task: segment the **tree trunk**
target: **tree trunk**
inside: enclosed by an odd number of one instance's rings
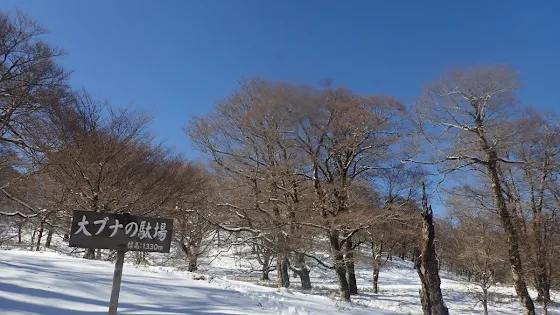
[[[484,315],[488,315],[488,289],[485,287],[483,287],[483,294],[482,303],[484,311]]]
[[[433,223],[433,215],[431,207],[427,205],[427,197],[425,193],[425,188],[423,183],[422,214],[423,221],[422,234],[422,246],[421,253],[417,253],[417,257],[415,266],[421,282],[421,287],[420,294],[424,315],[448,315],[449,311],[445,305],[441,291],[438,264],[434,242],[435,238],[435,229]]]
[[[95,258],[95,249],[93,248],[87,248],[85,252],[84,257],[85,259],[94,260]]]
[[[495,151],[487,151],[489,161],[487,167],[492,185],[492,189],[498,212],[502,226],[507,236],[509,260],[515,289],[520,303],[523,309],[523,315],[535,315],[535,310],[533,302],[528,292],[526,284],[523,275],[523,271],[521,258],[519,250],[519,237],[506,204],[502,189],[501,181],[498,174],[497,165],[497,156]]]
[[[279,288],[283,287],[287,288],[290,286],[289,271],[289,263],[288,259],[285,254],[286,253],[278,253],[277,258],[277,273],[278,277],[277,279]]]
[[[53,230],[51,229],[49,229],[47,236],[46,242],[45,245],[46,248],[50,248],[51,246],[52,239],[53,235]]]
[[[193,272],[197,271],[197,255],[194,255],[194,254],[188,257],[188,270],[189,272]]]
[[[378,281],[379,277],[380,267],[379,269],[380,264],[378,264],[377,259],[379,256],[379,254],[376,258],[376,261],[374,262],[373,273],[373,292],[376,294],[380,293],[379,292]]]
[[[44,230],[44,225],[45,221],[41,219],[39,231],[37,236],[36,251],[40,251],[40,248],[42,237]]]
[[[293,269],[294,273],[298,275],[299,277],[301,282],[302,290],[311,290],[312,288],[310,277],[310,271],[309,267],[305,264],[305,255],[302,253],[296,253],[295,258],[295,264],[294,264],[296,268]]]
[[[373,258],[373,292],[377,295],[379,291],[378,286],[379,273],[381,268],[381,255],[383,251],[383,244],[382,242],[379,246],[379,252],[376,253],[374,244],[372,241],[371,246],[371,250]]]
[[[420,257],[418,253],[417,264],[415,265],[419,276],[421,284],[421,288],[419,291],[419,293],[421,301],[422,310],[424,315],[432,315],[432,308],[430,303],[429,288],[426,282],[426,280],[424,274],[419,270],[421,270]]]
[[[33,251],[35,244],[35,239],[37,231],[38,230],[33,230],[31,241],[30,250]]]
[[[340,296],[341,300],[350,301],[350,293],[347,279],[346,274],[346,267],[344,263],[344,259],[343,254],[341,250],[337,231],[331,231],[329,234],[329,238],[331,253],[333,256],[333,261],[335,270],[337,277],[339,289]]]
[[[262,271],[262,275],[261,280],[270,280],[269,275],[269,268],[267,267],[263,267]]]
[[[18,244],[21,244],[22,242],[22,224],[18,224]]]
[[[358,290],[356,280],[355,272],[354,255],[354,251],[352,238],[349,238],[345,244],[345,255],[344,259],[346,268],[346,274],[348,285],[349,291],[352,296],[358,294]]]
[[[310,276],[310,271],[307,266],[305,266],[300,270],[302,271],[298,274],[300,278],[301,282],[302,290],[311,290],[312,288],[312,286]]]
[[[102,258],[102,249],[98,248],[96,251],[96,258],[97,260],[101,260]]]
[[[192,250],[189,245],[185,244],[184,241],[181,241],[180,244],[182,250],[187,257],[188,267],[187,271],[191,272],[195,272],[197,269],[197,258],[198,258],[196,249]]]
[[[535,263],[536,267],[535,276],[535,286],[538,293],[537,301],[541,302],[543,307],[543,314],[547,314],[547,305],[550,300],[550,278],[548,273],[546,249],[543,230],[541,222],[542,214],[536,210],[534,210],[533,226],[535,241]]]

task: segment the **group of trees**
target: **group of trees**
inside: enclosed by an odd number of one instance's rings
[[[311,266],[332,269],[343,301],[358,293],[355,271],[357,262],[371,263],[373,292],[379,293],[378,280],[381,268],[394,256],[413,260],[422,283],[421,300],[425,314],[447,314],[439,283],[439,269],[461,274],[480,285],[485,311],[488,303],[488,291],[495,282],[512,282],[525,315],[535,314],[534,302],[528,294],[528,287],[534,287],[545,312],[550,301],[550,290],[559,284],[560,226],[556,211],[560,204],[559,172],[560,128],[556,114],[516,107],[517,74],[504,66],[492,66],[448,72],[427,87],[414,106],[405,106],[392,97],[381,95],[369,96],[330,86],[315,87],[257,79],[240,82],[239,88],[201,117],[193,117],[183,129],[192,142],[208,158],[206,165],[191,163],[157,142],[150,133],[148,116],[129,108],[117,109],[91,96],[86,90],[74,90],[68,81],[68,74],[57,62],[63,51],[40,40],[45,30],[25,15],[0,13],[0,212],[3,223],[16,228],[19,242],[26,231],[33,231],[32,242],[38,251],[47,232],[46,247],[50,246],[53,234],[67,234],[73,210],[81,210],[172,217],[175,221],[174,246],[184,257],[190,271],[197,270],[197,258],[214,246],[237,246],[247,249],[260,265],[263,279],[276,269],[278,287],[291,287],[290,271],[300,279],[302,289],[311,289]],[[446,218],[434,218],[425,189],[429,174],[441,175],[444,180],[431,184],[445,195]],[[102,252],[85,251],[84,258],[99,259]]]
[[[470,246],[477,246],[478,260],[464,259],[460,265],[476,264],[465,268],[483,283],[492,280],[497,263],[504,260],[511,269],[510,276],[525,314],[535,314],[534,304],[528,292],[529,285],[534,286],[545,312],[550,301],[550,288],[558,274],[552,263],[557,259],[558,220],[556,214],[558,206],[558,152],[560,141],[560,127],[558,117],[553,113],[541,113],[529,108],[518,108],[516,92],[520,87],[517,80],[518,74],[507,68],[494,66],[465,71],[451,72],[429,87],[416,108],[416,124],[429,144],[430,156],[423,162],[441,166],[440,171],[445,174],[461,172],[458,176],[462,183],[447,192],[449,208],[455,211],[456,228],[463,229],[471,227],[477,232],[469,238],[461,240],[459,252],[467,257],[472,256]],[[501,254],[500,248],[506,248],[506,253]],[[441,251],[451,250],[442,245]]]
[[[137,110],[111,107],[108,103],[93,97],[86,91],[73,89],[68,82],[68,73],[60,66],[58,58],[64,51],[50,46],[40,38],[47,31],[20,11],[14,17],[0,12],[0,129],[1,181],[2,219],[18,226],[18,242],[22,242],[24,226],[30,227],[33,232],[32,240],[38,250],[46,232],[48,248],[54,233],[63,235],[68,233],[73,210],[78,210],[177,217],[181,221],[187,213],[186,205],[198,206],[206,202],[204,193],[207,182],[207,170],[186,160],[156,141],[148,131],[149,117]],[[186,233],[179,233],[176,242],[186,242]],[[93,250],[87,250],[85,257],[92,259],[96,256]]]

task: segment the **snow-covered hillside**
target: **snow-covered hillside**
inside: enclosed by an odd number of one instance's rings
[[[119,307],[119,314],[144,314],[149,315],[176,314],[202,315],[217,314],[241,314],[254,315],[277,314],[340,314],[341,310],[345,314],[396,314],[392,312],[374,309],[355,304],[341,304],[327,297],[306,295],[295,292],[279,292],[275,289],[242,282],[215,278],[211,280],[194,280],[191,273],[162,269],[157,271],[138,268],[125,264]],[[31,314],[50,315],[107,314],[113,269],[113,265],[108,262],[91,261],[59,255],[55,253],[12,251],[0,251],[0,315]]]
[[[413,265],[410,261],[404,261],[394,256],[394,261],[388,261],[386,266],[381,270],[379,280],[379,294],[373,294],[371,289],[372,273],[371,266],[364,263],[358,263],[356,271],[357,282],[361,295],[352,297],[354,303],[370,307],[393,311],[399,314],[422,314],[419,296],[420,282]],[[442,288],[445,302],[452,314],[466,315],[483,314],[483,308],[481,303],[477,303],[481,290],[475,284],[467,282],[445,272],[441,272]],[[231,278],[258,279],[259,272],[249,272],[250,266],[246,258],[241,260],[231,251],[211,260],[201,266],[201,271],[208,273],[227,275]],[[488,308],[490,314],[519,315],[521,311],[513,287],[507,286],[494,286],[489,290],[490,300]],[[329,296],[336,295],[337,283],[332,271],[317,266],[312,269],[311,276],[314,287],[312,293]],[[560,314],[560,308],[557,304],[549,307],[549,314]],[[560,293],[552,291],[551,296],[554,301],[560,301]],[[530,289],[531,296],[536,299],[537,293]],[[299,285],[299,279],[292,279],[292,284]],[[540,305],[536,304],[537,311],[541,311]],[[275,274],[271,272],[271,279],[275,278]],[[275,284],[271,281],[271,285]]]
[[[232,259],[220,258],[203,267],[202,272],[217,275],[198,280],[201,276],[171,268],[155,267],[135,267],[129,263],[125,264],[120,301],[119,314],[176,314],[202,315],[215,314],[245,314],[249,315],[282,314],[350,314],[420,314],[418,291],[419,287],[418,278],[408,262],[396,261],[382,271],[380,278],[380,294],[375,295],[366,291],[372,274],[365,268],[358,273],[358,282],[363,292],[350,303],[339,302],[331,297],[337,284],[324,280],[333,278],[329,271],[316,268],[312,272],[315,289],[309,294],[272,288],[235,280],[243,275],[250,280],[254,274],[241,272]],[[28,314],[54,315],[87,314],[107,314],[113,267],[111,262],[91,261],[51,252],[12,251],[0,251],[0,315]],[[442,288],[451,314],[481,314],[481,306],[474,307],[473,288],[464,282],[448,279],[444,274]],[[499,300],[490,305],[490,314],[520,314],[519,309],[511,288],[495,288],[494,293],[499,293]],[[549,314],[560,314],[560,310],[554,306]],[[293,283],[297,285],[298,279],[293,279]],[[552,296],[556,301],[560,296]]]

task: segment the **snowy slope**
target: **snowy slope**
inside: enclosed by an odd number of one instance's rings
[[[419,296],[420,282],[412,263],[395,257],[393,261],[387,262],[387,266],[381,270],[379,280],[379,294],[373,294],[371,289],[372,275],[371,266],[365,263],[359,263],[356,270],[357,282],[361,295],[351,297],[354,302],[361,305],[388,310],[401,314],[422,314]],[[482,291],[476,285],[459,279],[445,272],[441,272],[442,290],[446,304],[450,310],[450,314],[467,315],[482,314],[483,309],[481,303],[477,303],[477,295]],[[218,257],[213,259],[207,263],[200,266],[201,272],[255,281],[260,276],[259,272],[243,270],[248,264],[246,259],[240,259],[232,253],[223,253]],[[489,314],[517,315],[522,313],[513,288],[509,286],[494,286],[490,288],[491,301],[489,305]],[[336,294],[337,284],[332,270],[328,270],[316,266],[312,268],[311,277],[314,286],[313,293],[319,295],[327,296]],[[549,314],[560,315],[560,307],[556,304],[549,306]],[[552,291],[551,296],[555,302],[560,300],[560,293]],[[299,279],[290,279],[295,286],[299,286]],[[534,290],[530,290],[531,297],[536,298],[537,294]],[[536,303],[538,314],[542,313],[540,306]],[[275,279],[275,273],[271,273],[271,279]],[[272,280],[269,285],[274,285]]]
[[[331,270],[314,267],[311,274],[314,288],[310,294],[303,294],[294,290],[278,292],[275,288],[248,283],[258,281],[259,273],[245,268],[248,264],[225,253],[201,266],[201,274],[215,275],[214,279],[194,280],[194,274],[169,267],[136,267],[125,263],[119,310],[119,314],[148,314],[152,315],[171,314],[207,315],[212,314],[298,314],[303,315],[380,314],[421,314],[418,292],[420,283],[411,263],[396,259],[381,271],[379,282],[381,293],[371,294],[371,269],[366,265],[358,266],[357,279],[361,294],[348,303],[335,301],[331,296],[336,295],[337,287]],[[113,263],[99,261],[90,261],[52,252],[0,251],[0,315],[26,314],[57,315],[81,314],[85,315],[106,314],[111,287]],[[451,314],[482,314],[481,303],[476,305],[475,286],[442,273],[442,290]],[[522,314],[512,287],[494,287],[490,290],[496,297],[489,307],[490,314]],[[560,314],[560,308],[554,304],[548,314]],[[560,297],[557,292],[553,292],[553,300],[558,301]],[[299,279],[292,279],[295,288],[299,285]],[[274,286],[274,280],[260,283]],[[271,280],[276,275],[271,272]],[[235,281],[241,279],[250,282]]]
[[[398,314],[356,304],[341,303],[327,297],[286,292],[279,292],[275,289],[242,282],[216,278],[211,280],[194,280],[190,273],[161,268],[149,271],[145,268],[137,268],[125,263],[119,308],[119,314],[147,314],[151,315],[172,314],[206,315],[211,314],[245,314],[250,315],[281,314],[334,314]],[[0,251],[0,315],[29,314],[54,315],[86,314],[90,315],[107,313],[113,269],[113,265],[109,262],[91,261],[45,252]]]

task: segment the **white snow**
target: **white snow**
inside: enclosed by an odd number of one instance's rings
[[[386,266],[381,269],[379,280],[379,294],[372,294],[372,266],[362,262],[357,264],[356,269],[357,283],[361,294],[352,297],[353,302],[360,305],[392,311],[401,314],[422,314],[419,296],[420,282],[416,271],[411,262],[394,257],[393,261],[388,261]],[[452,314],[466,315],[483,314],[482,304],[478,302],[477,294],[481,294],[481,289],[475,285],[446,272],[440,272],[442,292],[447,306]],[[224,253],[199,267],[204,273],[227,275],[231,278],[258,279],[259,272],[249,271],[258,264],[247,259],[247,255],[237,255],[234,251]],[[513,286],[493,286],[488,290],[492,300],[488,306],[489,314],[517,315],[522,313]],[[315,265],[310,275],[314,288],[311,293],[326,296],[336,295],[337,283],[332,270],[327,270]],[[549,314],[560,315],[560,308],[558,304],[549,305]],[[560,301],[560,292],[551,291],[551,298],[556,302]],[[535,302],[537,314],[542,314],[542,310],[539,304]],[[536,290],[530,290],[531,296],[535,299],[537,295]],[[299,279],[290,279],[295,286],[299,285]],[[270,273],[271,279],[275,279],[276,273]]]
[[[243,314],[250,315],[281,314],[299,315],[322,314],[395,314],[395,313],[362,306],[357,304],[341,303],[326,297],[303,294],[286,290],[278,292],[276,289],[243,282],[216,278],[203,280],[194,280],[192,273],[154,268],[137,268],[125,263],[119,303],[119,314],[151,315],[174,314],[204,315],[213,314]],[[113,270],[113,266],[111,262],[91,261],[50,252],[13,251],[0,251],[0,314],[5,315],[37,314],[44,315],[107,314]]]
[[[418,294],[420,283],[411,263],[396,259],[381,271],[379,280],[380,294],[371,294],[371,269],[366,265],[357,266],[357,281],[362,294],[354,297],[352,304],[335,300],[336,284],[331,270],[314,267],[311,274],[314,288],[309,294],[298,291],[299,279],[291,278],[294,288],[281,290],[256,284],[260,273],[250,270],[242,261],[229,256],[234,253],[229,252],[217,258],[209,259],[200,266],[201,270],[196,274],[169,267],[138,267],[125,263],[118,314],[158,315],[165,314],[187,314],[191,315],[228,314],[264,315],[269,314],[316,315],[365,314],[422,314]],[[0,250],[0,315],[28,314],[55,315],[86,314],[90,315],[107,313],[114,264],[107,262],[86,260],[52,252],[32,252],[13,250]],[[451,314],[482,314],[482,308],[474,296],[475,286],[442,272],[442,288],[445,300]],[[512,287],[492,287],[491,292],[500,296],[488,306],[490,314],[521,314],[520,309]],[[560,308],[554,304],[549,310],[549,314],[560,314]],[[557,302],[560,297],[557,292],[553,292],[553,299]],[[274,280],[267,282],[258,282],[269,286],[275,284]],[[270,273],[272,280],[276,274]]]

